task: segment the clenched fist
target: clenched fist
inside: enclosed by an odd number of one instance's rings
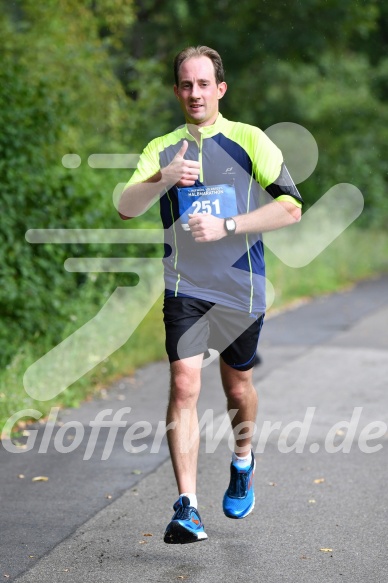
[[[224,226],[224,219],[216,217],[210,214],[205,213],[203,214],[189,214],[189,219],[188,223],[192,236],[196,242],[200,243],[216,241],[227,236]]]

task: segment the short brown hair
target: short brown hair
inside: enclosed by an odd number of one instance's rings
[[[179,70],[183,62],[189,58],[205,56],[209,58],[212,62],[214,67],[216,83],[218,84],[224,81],[224,70],[222,60],[218,52],[211,48],[206,46],[199,46],[195,47],[191,46],[186,48],[176,55],[174,62],[174,75],[175,83],[178,87],[179,81]]]

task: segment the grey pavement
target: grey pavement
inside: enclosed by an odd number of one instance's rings
[[[204,369],[199,415],[204,423],[199,462],[198,498],[200,511],[210,540],[194,545],[165,545],[162,539],[164,529],[171,516],[176,492],[166,444],[161,432],[168,390],[168,363],[155,363],[138,371],[133,377],[120,380],[102,398],[83,405],[80,409],[61,411],[56,424],[31,426],[30,435],[18,440],[22,446],[37,429],[37,439],[31,450],[12,453],[0,448],[0,498],[1,510],[0,551],[0,578],[26,583],[66,583],[159,581],[218,582],[248,580],[256,582],[352,582],[385,583],[388,578],[387,537],[388,491],[387,451],[388,447],[388,277],[360,283],[350,290],[314,300],[266,320],[259,345],[263,364],[254,370],[254,378],[261,402],[254,445],[257,462],[255,481],[256,505],[252,514],[242,521],[229,520],[222,514],[221,501],[229,479],[230,432],[225,429],[224,398],[219,382],[217,362]],[[93,445],[95,434],[89,424],[103,410],[108,421],[117,413],[127,425],[118,428],[116,437],[103,427]],[[48,476],[48,482],[32,482],[35,476]],[[58,446],[75,450],[67,453],[57,452]]]

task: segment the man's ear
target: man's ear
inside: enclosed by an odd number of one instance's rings
[[[220,99],[223,97],[227,90],[227,86],[226,82],[222,82],[217,85],[218,92],[218,99]]]

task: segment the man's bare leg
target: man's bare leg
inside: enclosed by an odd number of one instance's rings
[[[193,357],[171,362],[171,385],[169,402],[167,412],[167,424],[176,422],[175,427],[167,432],[168,442],[172,462],[179,493],[196,493],[196,487],[197,465],[199,445],[199,431],[198,426],[197,403],[201,386],[201,367],[203,354]]]
[[[171,387],[169,403],[167,413],[167,424],[174,423],[175,427],[168,430],[168,442],[179,494],[186,494],[186,496],[180,496],[174,505],[175,512],[164,534],[164,542],[170,544],[182,544],[202,541],[208,538],[196,506],[196,483],[199,442],[199,434],[197,410],[197,402],[200,391],[201,381],[201,367],[203,354],[198,356],[173,362],[171,366]]]
[[[227,407],[228,411],[237,410],[236,415],[230,420],[234,431],[240,423],[247,423],[247,427],[238,431],[239,435],[235,435],[235,453],[240,457],[247,457],[251,450],[251,442],[254,424],[256,419],[258,407],[258,397],[252,381],[252,369],[245,371],[236,370],[229,366],[220,357],[220,367],[223,386],[227,399]]]

